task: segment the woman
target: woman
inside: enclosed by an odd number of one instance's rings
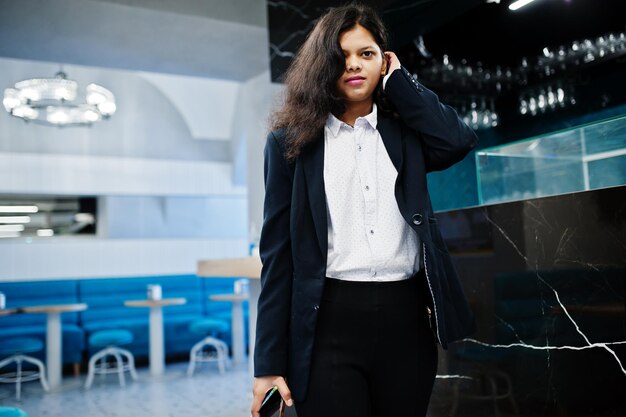
[[[286,72],[286,102],[277,112],[265,148],[265,187],[264,220],[259,249],[263,263],[257,325],[252,415],[256,417],[265,393],[275,385],[288,406],[294,404],[299,417],[374,417],[425,416],[436,372],[438,342],[442,347],[473,332],[474,322],[434,217],[426,184],[426,172],[447,168],[462,159],[479,141],[451,107],[441,104],[436,95],[414,80],[393,52],[386,51],[387,35],[380,19],[373,10],[357,3],[328,10],[318,21]]]

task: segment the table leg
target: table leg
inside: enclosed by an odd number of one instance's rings
[[[257,307],[261,289],[260,279],[250,279],[249,282],[249,341],[250,345],[249,350],[250,354],[249,367],[249,372],[252,377],[254,374],[254,350],[256,335]]]
[[[46,353],[46,361],[48,382],[51,390],[53,390],[61,385],[62,375],[62,337],[60,313],[55,312],[47,313]]]
[[[243,301],[232,301],[232,333],[233,355],[233,360],[236,364],[245,362],[244,333],[244,324]]]
[[[163,325],[162,307],[151,307],[150,310],[150,372],[152,376],[159,376],[163,374],[164,368],[164,348]]]

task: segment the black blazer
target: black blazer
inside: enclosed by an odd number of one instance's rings
[[[328,244],[327,239],[327,214],[323,172],[324,150],[324,131],[319,132],[317,140],[305,147],[295,162],[286,163],[284,129],[269,134],[265,148],[265,187],[264,218],[259,247],[263,266],[261,276],[262,291],[259,298],[254,360],[255,376],[272,375],[286,376],[295,401],[302,401],[306,394],[316,322],[326,274]],[[426,173],[447,168],[459,161],[479,142],[472,129],[462,122],[451,107],[441,104],[435,94],[414,80],[404,67],[393,72],[386,84],[385,93],[400,116],[399,120],[379,113],[377,127],[391,160],[398,172],[395,188],[395,197],[401,214],[420,239],[419,263],[426,273],[423,288],[430,296],[433,314],[432,326],[442,347],[471,333],[475,327],[473,315],[469,309],[458,278],[434,216],[427,188]]]

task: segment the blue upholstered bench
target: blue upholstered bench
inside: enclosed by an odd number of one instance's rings
[[[167,356],[187,355],[192,346],[198,341],[198,336],[190,332],[189,324],[196,319],[206,317],[226,320],[229,329],[218,337],[231,344],[231,303],[208,300],[209,295],[216,294],[232,293],[236,278],[201,278],[191,275],[109,278],[95,278],[75,280],[4,283],[0,282],[0,291],[7,296],[7,307],[19,307],[29,305],[72,303],[88,303],[88,309],[79,313],[65,313],[61,315],[63,322],[63,363],[79,363],[94,353],[95,349],[88,349],[86,342],[90,335],[99,330],[116,329],[128,329],[134,334],[133,342],[125,347],[137,357],[147,357],[149,353],[149,313],[147,309],[125,307],[123,301],[146,298],[147,284],[158,284],[162,286],[163,298],[185,297],[188,302],[184,305],[163,308],[164,322],[165,352]],[[45,314],[19,314],[0,318],[0,339],[16,336],[34,336],[45,340],[46,318]],[[244,309],[247,337],[248,310],[245,302]],[[38,353],[38,358],[43,359],[45,353]]]
[[[73,280],[62,280],[60,281],[11,282],[0,282],[0,292],[5,294],[7,301],[7,308],[17,308],[26,306],[78,303],[77,281]],[[46,322],[47,318],[45,314],[17,314],[0,318],[0,340],[7,340],[14,337],[33,337],[38,338],[45,342],[46,338]],[[61,317],[62,321],[63,349],[62,356],[64,364],[79,364],[82,360],[82,354],[85,346],[83,330],[78,326],[78,313],[62,313]],[[39,359],[44,360],[45,350],[32,354]]]
[[[105,279],[87,279],[79,281],[79,299],[89,305],[88,309],[80,314],[82,326],[87,337],[96,331],[111,329],[128,329],[134,334],[134,341],[125,347],[137,357],[147,357],[149,353],[149,313],[147,309],[124,307],[124,301],[131,300],[146,299],[146,292],[148,284],[158,284],[162,286],[163,298],[174,298],[183,297],[187,299],[187,304],[163,308],[165,344],[165,352],[167,356],[187,354],[198,338],[189,331],[189,325],[193,320],[204,317],[203,292],[201,279],[194,275],[171,275],[173,276],[141,277]],[[89,355],[95,353],[89,350]]]

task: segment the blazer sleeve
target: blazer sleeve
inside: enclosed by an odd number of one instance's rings
[[[408,70],[402,67],[391,73],[384,90],[388,98],[395,107],[403,122],[416,132],[421,137],[426,167],[426,172],[443,170],[462,160],[478,143],[478,138],[474,131],[461,120],[453,108],[440,102],[437,95],[422,85],[412,77]]]
[[[263,265],[261,275],[261,291],[258,302],[256,336],[254,356],[254,376],[275,375],[286,376],[288,359],[288,337],[293,269],[290,233],[290,213],[292,182],[288,167],[281,148],[274,133],[268,135],[264,151],[264,170],[265,192],[263,222],[259,245],[260,256]]]

